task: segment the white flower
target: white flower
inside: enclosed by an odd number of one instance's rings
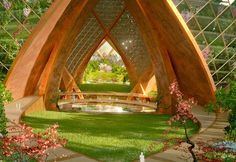
[[[185,21],[186,22],[191,19],[191,18],[193,15],[193,13],[189,11],[182,11],[181,14],[183,18]]]
[[[7,0],[3,0],[3,4],[5,9],[8,10],[11,8],[12,4],[12,3]]]
[[[112,67],[109,65],[101,63],[99,66],[100,70],[106,72],[111,72],[112,71]]]
[[[27,17],[28,17],[31,12],[31,9],[29,8],[24,8],[23,11],[24,16]]]

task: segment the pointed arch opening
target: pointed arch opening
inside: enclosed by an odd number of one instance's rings
[[[90,59],[84,71],[80,81],[79,82],[79,86],[81,90],[88,91],[115,91],[130,92],[132,87],[130,83],[130,81],[127,69],[125,64],[121,56],[114,45],[113,45],[111,41],[104,39],[93,54]]]

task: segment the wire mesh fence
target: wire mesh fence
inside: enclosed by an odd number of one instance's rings
[[[236,0],[173,0],[174,3],[193,34],[202,51],[202,53],[210,69],[213,78],[217,87],[226,85],[229,80],[236,80]]]
[[[40,19],[43,14],[48,8],[51,4],[53,0],[0,0],[0,56],[0,80],[3,80],[12,63],[16,56],[19,50],[22,46],[24,42],[31,33],[32,30],[37,23]]]
[[[195,38],[209,67],[216,86],[224,86],[228,80],[236,79],[236,0],[173,0],[173,1]],[[34,27],[40,19],[43,14],[51,4],[53,0],[0,0],[0,54],[0,80],[4,79],[5,76],[23,43],[31,33]],[[114,12],[118,12],[115,9]]]

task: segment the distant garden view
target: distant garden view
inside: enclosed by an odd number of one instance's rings
[[[87,66],[86,70],[85,70],[83,79],[83,83],[108,83],[125,84],[129,84],[129,80],[127,71],[125,66],[119,54],[112,47],[108,42],[104,42],[104,44],[95,52]]]
[[[128,78],[128,73],[121,57],[117,52],[107,41],[103,41],[99,49],[97,49],[91,58],[88,64],[84,73],[82,81],[78,82],[79,87],[82,91],[103,92],[108,92],[112,91],[119,92],[130,92],[132,88],[132,85],[130,85],[129,76]]]

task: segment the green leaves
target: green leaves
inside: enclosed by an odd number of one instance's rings
[[[229,110],[235,110],[236,106],[236,82],[234,81],[232,81],[229,86],[228,88],[224,89],[217,90],[216,95],[217,102],[216,103],[223,108]]]
[[[7,90],[6,90],[4,85],[0,80],[0,133],[3,135],[7,134],[6,127],[7,120],[5,114],[4,108],[4,104],[10,102],[12,100],[11,93]]]
[[[225,131],[229,139],[231,139],[235,141],[236,137],[236,81],[231,81],[228,87],[224,89],[222,88],[217,90],[215,96],[216,94],[216,103],[211,103],[206,106],[206,107],[209,111],[211,110],[215,110],[221,108],[226,109],[224,110],[229,110],[229,115],[228,120],[229,124],[230,125],[225,128]]]
[[[4,104],[9,102],[12,101],[12,97],[10,92],[7,90],[6,89],[3,83],[0,81],[0,102]]]
[[[129,80],[128,75],[128,74],[125,67],[122,66],[117,64],[111,63],[110,64],[108,60],[103,59],[102,61],[90,61],[85,71],[83,81],[88,82],[93,82],[97,83],[106,82],[112,82],[121,83],[125,82]],[[100,66],[101,64],[105,64],[112,67],[112,71],[110,72],[108,72],[100,70],[99,64]]]

